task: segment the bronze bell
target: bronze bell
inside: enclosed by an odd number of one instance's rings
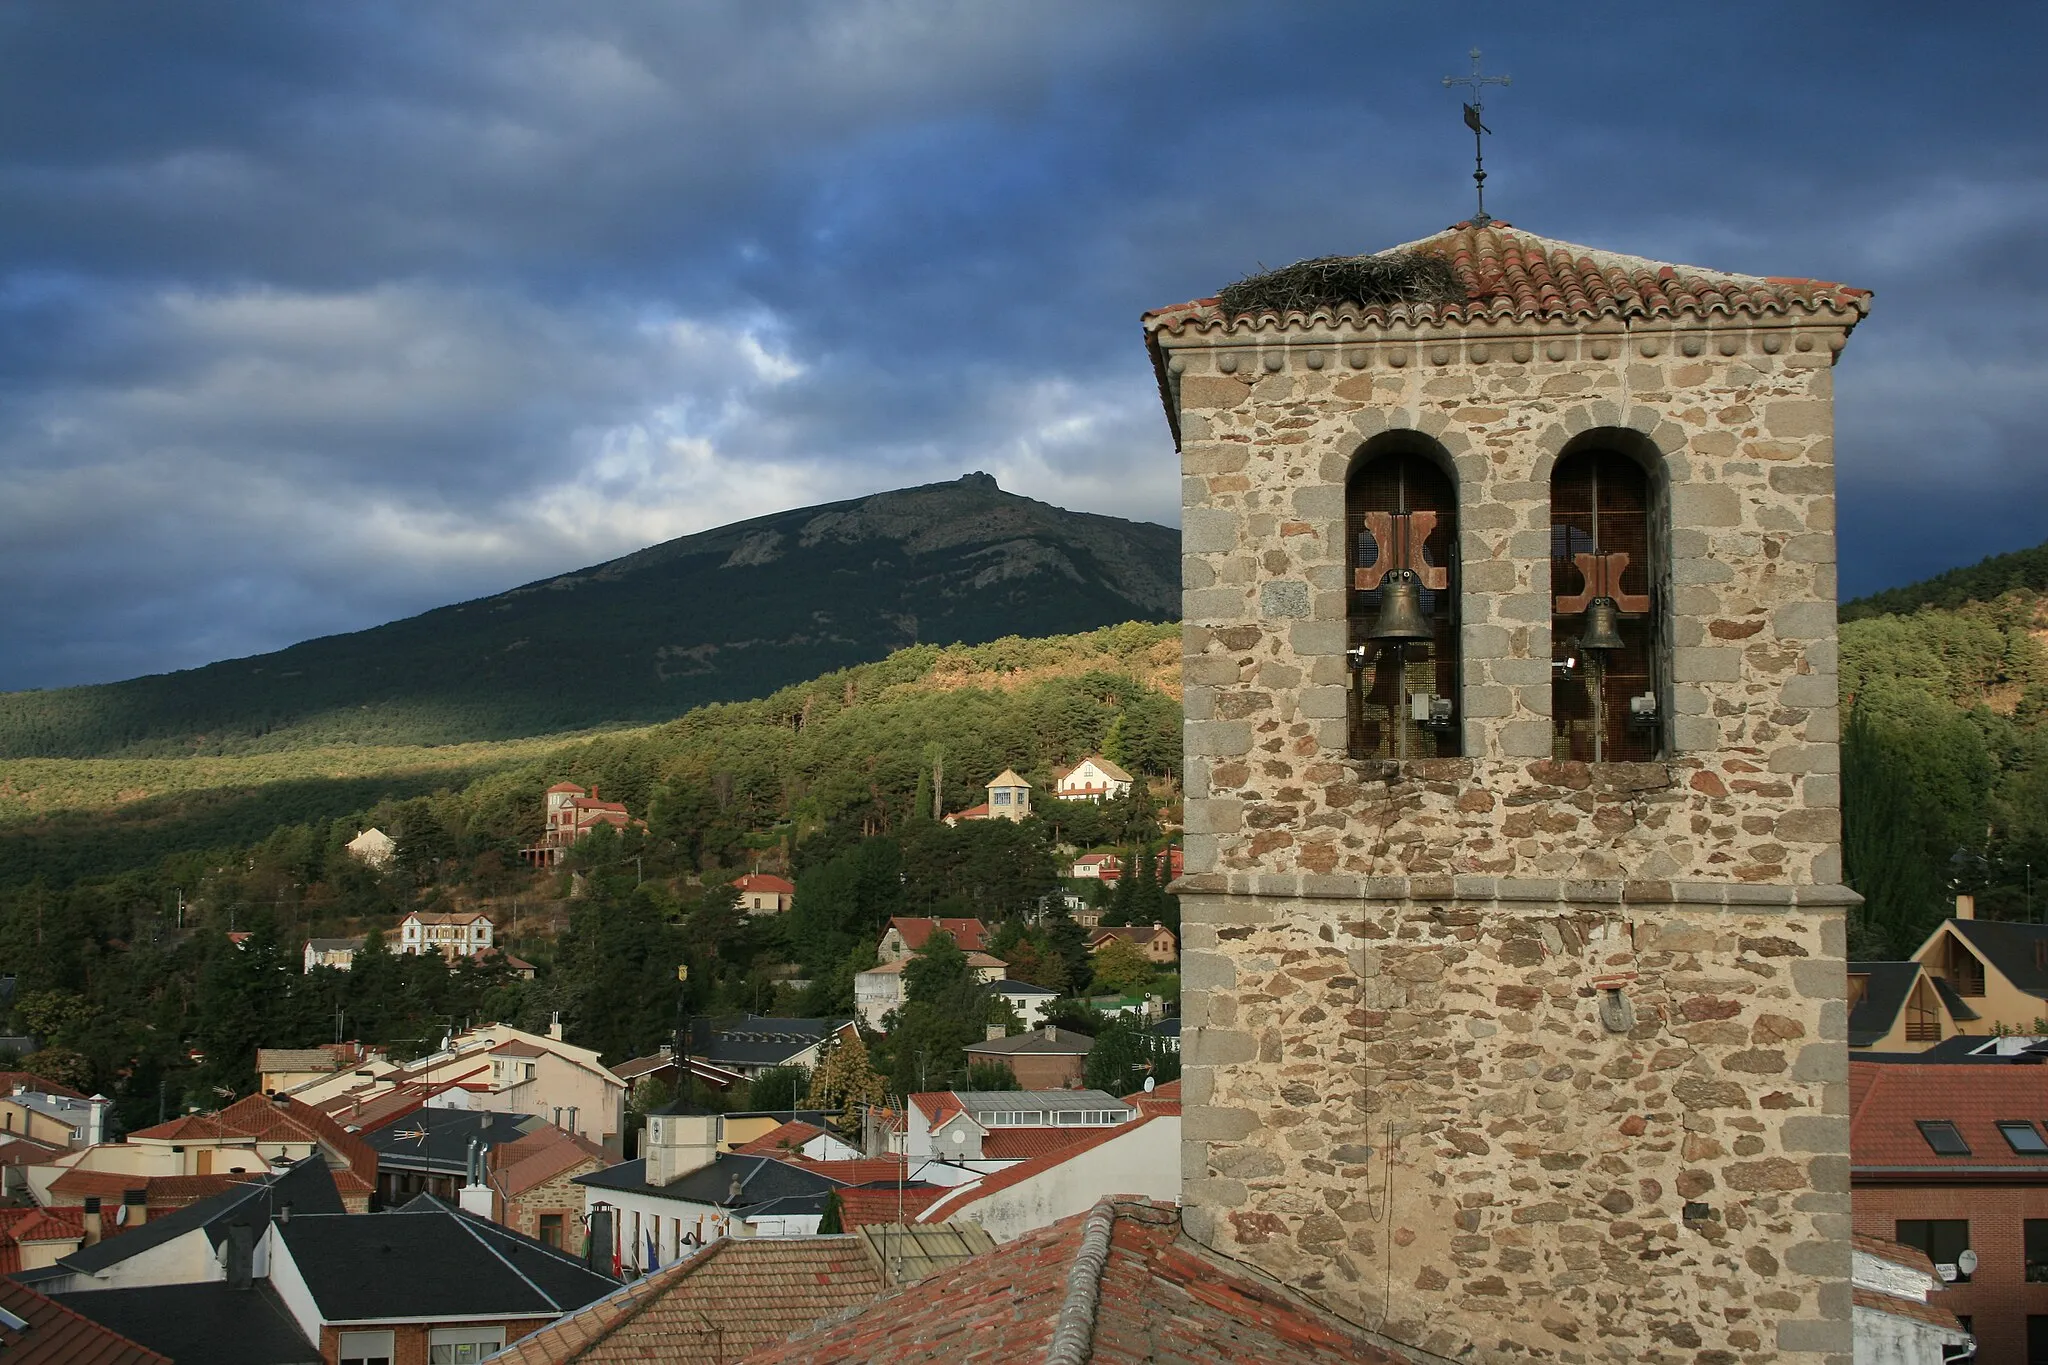
[[[1624,642],[1618,631],[1619,615],[1617,604],[1612,597],[1595,597],[1588,605],[1585,615],[1585,627],[1580,636],[1581,647],[1591,650],[1616,650],[1624,647]]]
[[[1387,573],[1380,587],[1380,612],[1368,637],[1377,640],[1432,640],[1435,632],[1421,607],[1421,581],[1412,570],[1404,569]]]

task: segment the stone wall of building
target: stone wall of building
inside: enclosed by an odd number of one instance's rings
[[[1328,321],[1154,328],[1183,446],[1187,840],[1183,903],[1184,1170],[1188,1228],[1402,1345],[1457,1358],[1714,1362],[1842,1357],[1849,1352],[1847,1105],[1839,810],[1831,364],[1855,316],[1794,309],[1774,318],[1354,327]],[[1463,757],[1396,764],[1347,757],[1345,478],[1366,444],[1392,430],[1436,441],[1459,485]],[[1668,658],[1662,701],[1669,757],[1656,763],[1586,764],[1553,758],[1549,476],[1559,457],[1587,434],[1641,457],[1662,491],[1668,553],[1658,586]]]

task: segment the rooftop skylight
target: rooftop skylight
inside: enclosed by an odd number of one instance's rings
[[[2048,1155],[2048,1141],[2031,1121],[1998,1121],[1996,1126],[2015,1153],[2033,1155]]]
[[[1972,1151],[1953,1122],[1920,1120],[1916,1124],[1930,1147],[1936,1154],[1948,1156],[1970,1156]]]

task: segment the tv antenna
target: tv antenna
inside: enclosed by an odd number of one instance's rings
[[[1483,166],[1483,136],[1491,131],[1483,123],[1483,90],[1488,85],[1511,86],[1511,76],[1489,76],[1483,74],[1481,50],[1476,47],[1469,52],[1472,67],[1470,75],[1444,77],[1442,83],[1447,88],[1458,86],[1470,87],[1472,93],[1470,101],[1463,104],[1463,121],[1473,132],[1475,140],[1475,166],[1474,177],[1477,194],[1477,210],[1473,223],[1482,226],[1492,221],[1484,208],[1484,182],[1487,176]]]

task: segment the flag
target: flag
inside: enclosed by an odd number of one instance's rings
[[[658,1251],[656,1240],[653,1234],[649,1233],[646,1240],[647,1253],[645,1265],[645,1270],[649,1275],[659,1268]]]
[[[1476,133],[1490,133],[1490,129],[1485,128],[1481,120],[1480,110],[1469,103],[1463,105],[1464,121],[1468,127]]]

